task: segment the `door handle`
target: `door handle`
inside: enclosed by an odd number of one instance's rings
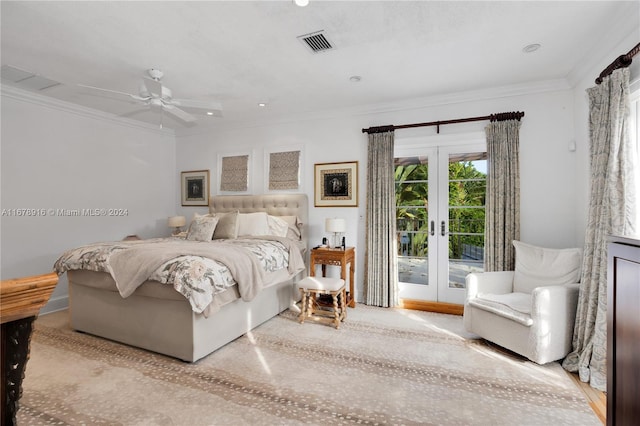
[[[445,221],[441,221],[441,236],[445,236],[446,234],[446,226]]]
[[[435,235],[435,224],[433,220],[430,223],[430,235],[433,236]]]

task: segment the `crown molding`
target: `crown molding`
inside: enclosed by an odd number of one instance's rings
[[[140,129],[164,135],[175,136],[175,130],[167,128],[161,129],[156,126],[105,112],[64,101],[41,95],[28,91],[3,84],[0,84],[0,96],[45,107],[88,118],[109,122],[126,127]]]
[[[556,91],[570,90],[571,86],[566,79],[538,81],[514,85],[496,87],[409,99],[395,102],[361,105],[354,107],[326,110],[309,113],[292,114],[280,119],[261,120],[248,122],[240,121],[231,124],[218,122],[214,125],[194,128],[176,129],[176,137],[182,137],[202,135],[217,131],[227,131],[296,123],[304,121],[325,120],[343,118],[347,116],[357,116],[372,115],[411,110],[462,103],[466,103]]]
[[[570,89],[571,87],[566,79],[550,80],[538,81],[514,85],[504,86],[499,86],[469,91],[451,93],[420,98],[415,98],[403,101],[392,103],[373,105],[367,107],[361,108],[359,113],[353,112],[358,115],[378,114],[392,112],[463,103],[467,103],[541,93],[566,90]]]

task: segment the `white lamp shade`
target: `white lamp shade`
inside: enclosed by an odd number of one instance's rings
[[[346,222],[344,219],[340,218],[328,218],[325,222],[325,228],[327,232],[338,233],[342,233],[346,231]]]
[[[181,227],[186,225],[186,217],[184,216],[172,216],[174,217],[169,217],[168,222],[168,226],[171,227]]]

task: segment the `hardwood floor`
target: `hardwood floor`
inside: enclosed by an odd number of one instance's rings
[[[435,302],[407,299],[400,299],[400,307],[406,309],[418,310],[448,314],[457,315],[463,315],[464,306],[462,305],[440,302]]]
[[[582,390],[590,406],[595,413],[604,425],[606,424],[606,395],[604,392],[594,389],[587,383],[581,381],[576,373],[572,373],[566,372],[572,379],[578,388]]]
[[[591,408],[604,425],[606,425],[606,394],[593,388],[587,383],[582,382],[579,378],[577,374],[573,373],[567,372],[577,386],[584,394]],[[438,302],[434,302],[406,299],[400,299],[400,307],[407,309],[419,310],[449,314],[459,315],[463,315],[463,305],[458,305]]]

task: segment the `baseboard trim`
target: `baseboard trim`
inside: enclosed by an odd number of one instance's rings
[[[51,298],[47,304],[41,309],[40,314],[43,315],[63,310],[68,309],[69,305],[69,296],[59,296],[61,297]]]
[[[407,309],[417,310],[433,312],[456,315],[463,315],[464,310],[464,306],[462,305],[440,302],[435,302],[418,300],[408,299],[400,299],[400,307]]]

